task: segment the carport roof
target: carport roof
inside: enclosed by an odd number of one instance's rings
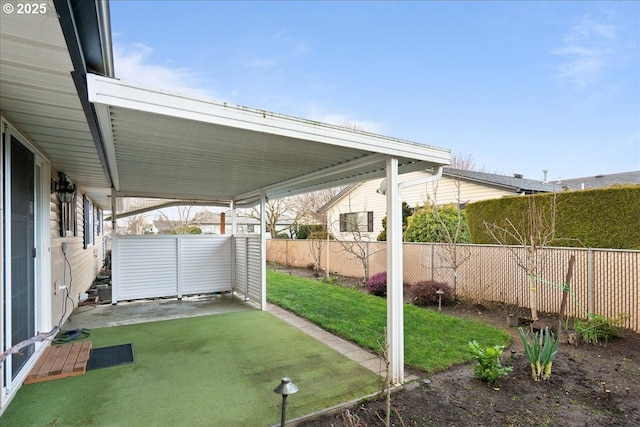
[[[423,169],[430,169],[450,162],[450,154],[448,150],[255,109],[171,93],[96,75],[88,75],[88,97],[96,110],[105,145],[109,167],[117,194],[122,196],[172,198],[226,202],[234,201],[238,205],[254,204],[259,198],[262,189],[269,198],[282,197],[384,176],[387,155],[399,158],[400,173]]]

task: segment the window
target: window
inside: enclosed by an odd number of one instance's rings
[[[340,214],[340,232],[373,232],[373,210],[368,212],[360,212],[352,213]]]
[[[101,209],[97,209],[96,212],[96,234],[98,235],[102,235],[103,233],[103,223],[104,221],[103,216],[103,212]]]
[[[84,228],[84,248],[91,247],[94,243],[94,231],[95,233],[94,224],[94,219],[93,206],[89,199],[85,195],[83,198]]]
[[[75,207],[76,203],[76,198],[74,193],[71,201],[67,202],[60,202],[60,209],[61,237],[75,236],[77,228],[76,217],[76,211]]]

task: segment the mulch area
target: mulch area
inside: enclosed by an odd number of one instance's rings
[[[408,384],[391,396],[391,426],[640,426],[640,334],[626,330],[621,331],[621,336],[603,345],[591,345],[578,340],[577,345],[562,344],[553,365],[550,380],[534,382],[531,376],[531,370],[516,328],[507,326],[507,315],[527,316],[529,310],[501,304],[490,303],[482,305],[460,302],[443,307],[443,313],[478,320],[506,330],[513,336],[512,345],[503,352],[502,364],[514,368],[510,374],[491,385],[476,379],[473,373],[473,363],[463,364],[438,373],[413,371],[422,380]],[[335,414],[325,415],[297,425],[308,427],[326,427],[335,426],[360,427],[385,426],[386,403],[384,398],[366,402]],[[336,283],[358,288],[358,279],[336,277]],[[293,274],[314,278],[313,271],[304,269],[285,269]],[[540,313],[541,321],[556,323],[556,315]]]

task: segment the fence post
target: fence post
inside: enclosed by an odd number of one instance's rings
[[[245,276],[246,280],[245,287],[245,301],[249,301],[249,282],[250,284],[249,276],[250,272],[249,257],[249,246],[250,242],[249,237],[245,237],[245,255],[244,253],[245,261]]]
[[[288,253],[288,240],[285,240],[285,267],[288,268],[289,268]]]
[[[365,247],[365,261],[366,267],[365,282],[367,281],[370,275],[370,269],[369,250],[369,241],[367,241]]]
[[[592,249],[589,249],[588,252],[587,266],[588,272],[587,271],[588,289],[588,313],[594,313],[594,254]]]
[[[178,300],[182,300],[182,273],[183,269],[182,262],[182,239],[180,235],[177,235],[175,239],[176,239],[176,243],[177,255],[176,263],[177,267],[176,288]]]
[[[435,256],[435,244],[433,243],[430,244],[431,250],[431,281],[434,281],[434,270],[435,264],[434,260]]]

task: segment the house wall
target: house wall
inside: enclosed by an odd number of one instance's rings
[[[382,229],[382,220],[386,215],[386,196],[378,193],[382,179],[377,179],[360,184],[342,198],[333,204],[328,211],[328,222],[330,232],[337,238],[341,240],[355,240],[359,238],[363,240],[375,241]],[[513,195],[515,194],[509,191],[444,176],[435,183],[423,184],[405,188],[402,195],[402,200],[408,203],[412,207],[420,206],[433,199],[438,205],[465,203]],[[339,220],[340,214],[373,211],[373,232],[354,233],[350,232],[340,232]],[[413,172],[400,176],[400,183],[424,177],[426,174],[422,172]]]
[[[84,231],[83,192],[81,187],[77,189],[76,205],[76,218],[77,226],[75,236],[60,237],[60,203],[56,194],[52,193],[50,199],[51,272],[52,311],[52,324],[55,325],[66,320],[78,303],[80,293],[87,292],[103,265],[104,257],[103,235],[94,234],[94,245],[84,249]],[[67,255],[68,265],[62,250],[62,242],[67,244]],[[58,290],[57,284],[63,284],[67,286],[67,290]],[[56,174],[52,174],[52,179],[57,179]],[[66,298],[68,290],[70,300]]]

